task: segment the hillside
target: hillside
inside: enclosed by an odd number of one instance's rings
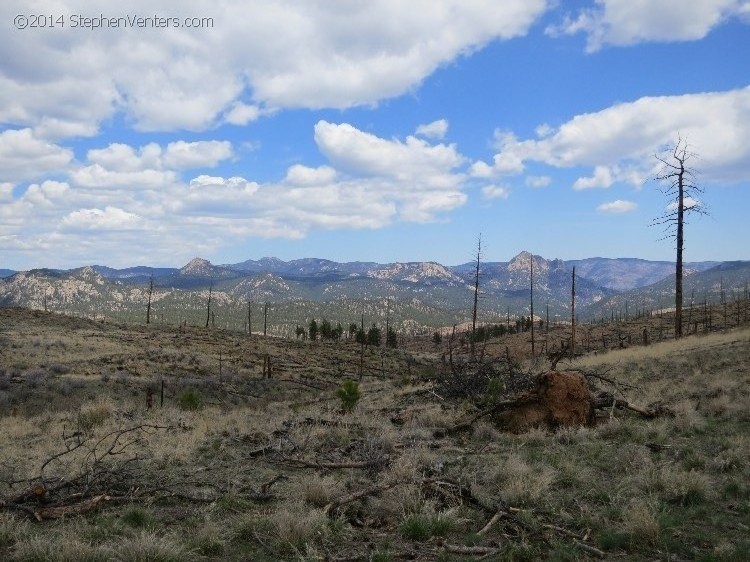
[[[601,410],[596,426],[507,434],[465,400],[452,399],[438,382],[451,373],[440,357],[446,346],[430,351],[368,349],[362,358],[358,344],[290,341],[195,328],[119,325],[34,311],[0,308],[0,436],[2,491],[0,495],[0,560],[90,560],[129,559],[156,560],[296,560],[300,559],[419,560],[667,559],[742,560],[750,547],[747,537],[750,461],[748,456],[750,331],[743,329],[591,355],[560,366],[588,371],[590,386],[642,406],[657,402],[667,415],[647,419],[625,408]],[[359,381],[353,414],[344,413],[339,391],[345,379]],[[463,432],[454,429],[467,419],[474,420]],[[507,352],[502,339],[496,343],[500,357]],[[538,371],[544,365],[525,363],[524,368]],[[269,361],[272,376],[263,376]]]
[[[659,261],[651,261],[633,258],[610,259],[606,258],[589,258],[580,260],[570,260],[565,263],[570,268],[575,266],[578,275],[588,279],[601,286],[613,289],[619,292],[648,286],[674,275],[675,262]],[[717,266],[720,262],[689,262],[684,264],[684,271],[688,273],[699,272]]]
[[[683,288],[684,306],[699,306],[705,302],[714,303],[734,302],[738,299],[747,299],[750,282],[750,261],[727,262],[699,272],[686,270],[683,280]],[[583,317],[593,318],[625,313],[626,305],[631,315],[639,310],[644,311],[674,308],[674,273],[668,277],[654,284],[614,295],[587,306],[581,312]]]

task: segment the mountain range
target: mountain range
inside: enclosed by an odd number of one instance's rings
[[[0,271],[8,274],[0,280],[0,305],[54,310],[132,321],[143,321],[150,283],[153,279],[152,304],[155,319],[166,322],[212,323],[231,329],[247,329],[248,309],[253,330],[258,330],[263,303],[273,303],[269,330],[284,336],[293,332],[295,326],[322,316],[346,324],[360,321],[364,311],[367,322],[379,322],[387,316],[400,329],[415,331],[465,322],[470,317],[476,262],[447,267],[436,262],[414,262],[382,264],[371,262],[338,262],[314,258],[286,261],[268,257],[234,264],[215,265],[198,257],[180,268],[131,267],[119,270],[98,264],[70,270],[38,269],[24,272]],[[548,259],[523,251],[508,262],[481,262],[480,267],[480,320],[492,322],[529,314],[530,263],[533,258],[535,315],[569,318],[572,269],[576,267],[576,310],[581,319],[600,317],[629,305],[634,309],[668,306],[673,295],[674,263],[627,258],[618,259],[596,258],[568,261]],[[697,262],[685,264],[685,299],[714,301],[747,291],[750,261],[732,262]],[[213,317],[207,314],[207,298],[211,292]]]

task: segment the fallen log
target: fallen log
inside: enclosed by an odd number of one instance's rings
[[[600,392],[594,400],[594,408],[599,409],[609,408],[626,409],[636,412],[642,416],[650,419],[661,416],[673,417],[674,413],[670,408],[660,403],[653,404],[648,407],[639,406],[629,402],[621,398],[615,398],[611,393],[605,392]]]
[[[71,515],[80,515],[91,511],[97,507],[101,502],[109,500],[110,496],[103,494],[86,501],[73,504],[50,507],[33,510],[34,517],[40,522],[46,520],[57,519]]]

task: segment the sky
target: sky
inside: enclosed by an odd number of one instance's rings
[[[342,261],[436,261],[450,266],[471,261],[481,234],[483,260],[505,262],[524,249],[547,258],[626,257],[673,261],[674,243],[653,221],[674,207],[659,180],[660,156],[680,139],[688,145],[698,201],[707,214],[690,214],[685,230],[685,261],[749,259],[750,143],[750,0],[417,0],[195,1],[121,0],[116,3],[92,3],[85,0],[3,1],[0,5],[0,269],[69,268],[92,264],[122,267],[141,265],[180,267],[197,255],[219,265],[270,256],[286,260],[313,257]]]

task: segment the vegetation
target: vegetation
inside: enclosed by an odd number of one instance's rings
[[[645,418],[629,410],[607,409],[592,427],[531,430],[520,434],[503,433],[488,419],[479,419],[463,432],[452,429],[475,410],[470,401],[450,402],[441,394],[436,375],[448,372],[448,349],[456,363],[469,357],[469,346],[445,335],[436,347],[432,334],[401,341],[398,349],[368,346],[364,354],[353,339],[331,343],[253,336],[210,328],[118,325],[18,309],[0,309],[0,560],[310,560],[336,558],[364,560],[513,560],[614,558],[632,560],[742,560],[750,547],[750,437],[750,328],[744,327],[686,334],[681,340],[658,341],[659,322],[673,326],[672,317],[578,327],[578,350],[591,352],[572,361],[561,359],[558,368],[600,374],[589,383],[639,405],[660,404],[673,415]],[[546,360],[530,357],[529,333],[499,333],[477,338],[477,352],[494,361],[513,359],[513,368],[526,373],[546,369]],[[164,406],[147,407],[146,390],[165,382]],[[356,396],[356,416],[342,415],[340,389],[348,397]],[[183,409],[181,399],[192,388],[203,409]],[[627,343],[646,326],[652,337],[648,346]],[[273,357],[273,378],[261,378],[265,356]],[[564,340],[566,331],[550,327],[548,342]],[[720,327],[723,311],[716,309],[713,327]],[[496,384],[485,387],[486,394],[503,391]],[[610,338],[605,352],[600,337]],[[45,485],[36,497],[35,484]]]
[[[341,407],[343,411],[350,412],[355,408],[361,397],[361,394],[358,383],[352,380],[346,380],[336,392],[337,397],[339,397],[341,401]]]

